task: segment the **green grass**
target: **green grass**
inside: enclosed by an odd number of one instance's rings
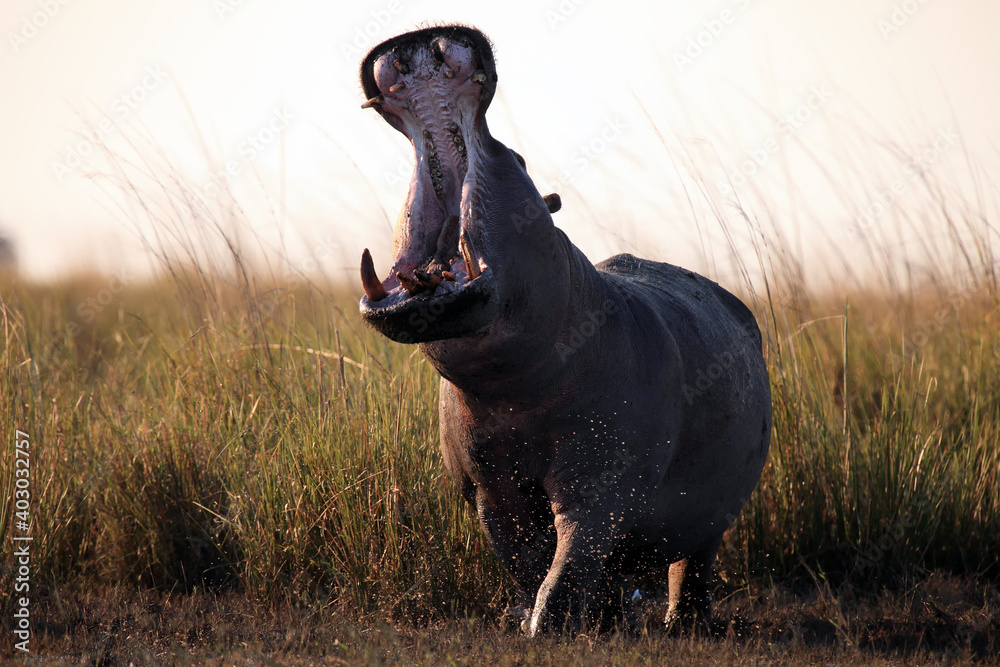
[[[498,614],[506,604],[503,575],[482,540],[475,517],[450,484],[437,451],[436,375],[414,348],[392,344],[360,326],[349,291],[238,284],[198,272],[175,272],[172,276],[128,289],[88,324],[75,307],[105,287],[97,276],[52,286],[8,285],[3,290],[2,424],[30,433],[32,448],[33,577],[47,587],[125,582],[169,591],[232,587],[261,599],[331,602],[343,610],[415,619]],[[774,305],[767,350],[776,410],[772,450],[762,481],[726,543],[718,570],[731,588],[770,582],[793,583],[820,578],[874,590],[937,570],[988,578],[1000,576],[1000,493],[1000,331],[996,295],[975,287],[959,301],[932,294],[911,295],[888,316],[880,299],[812,303],[808,320],[798,304]],[[13,456],[2,457],[2,540],[11,538]],[[900,333],[920,330],[929,312],[935,324],[916,343]]]
[[[270,315],[220,282],[199,285],[214,290],[196,303],[178,301],[177,296],[199,286],[179,279],[135,288],[103,312],[93,327],[72,337],[65,333],[78,303],[102,288],[99,281],[80,281],[54,288],[11,288],[4,293],[5,345],[3,420],[31,434],[35,576],[48,584],[122,581],[165,589],[231,586],[277,599],[335,599],[346,608],[407,613],[454,607],[488,609],[498,596],[499,571],[484,549],[475,521],[447,480],[437,453],[433,372],[409,349],[388,345],[364,331],[329,298],[313,289],[278,293]],[[8,485],[13,471],[6,455],[1,474]],[[339,331],[345,363],[341,369],[336,351]],[[3,523],[5,542],[13,528]],[[23,362],[37,355],[39,364]]]

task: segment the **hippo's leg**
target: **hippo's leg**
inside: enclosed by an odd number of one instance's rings
[[[709,543],[706,547],[671,565],[669,571],[669,604],[665,619],[668,630],[672,630],[687,626],[703,625],[710,626],[712,618],[712,603],[711,584],[714,561],[722,541],[722,533]]]
[[[502,508],[498,508],[480,491],[477,496],[477,507],[481,525],[488,542],[502,564],[518,586],[517,604],[529,614],[531,605],[552,561],[556,545],[556,534],[547,500],[544,495],[527,492],[519,489],[507,495]]]
[[[624,533],[622,522],[609,521],[607,513],[569,510],[556,514],[555,523],[557,538],[555,556],[547,575],[538,591],[528,630],[529,636],[535,636],[548,631],[573,633],[579,629],[584,616],[592,616],[594,621],[606,607],[604,600],[600,599],[605,563]]]

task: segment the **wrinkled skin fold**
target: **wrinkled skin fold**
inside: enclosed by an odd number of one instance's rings
[[[391,270],[380,280],[367,249],[363,256],[361,314],[366,322],[394,341],[416,344],[441,375],[440,410],[441,447],[446,467],[467,500],[475,505],[488,542],[518,587],[527,633],[574,631],[587,623],[610,624],[628,615],[631,576],[664,573],[670,583],[669,623],[711,616],[711,568],[723,535],[753,491],[767,456],[771,429],[771,397],[758,326],[744,303],[712,281],[675,266],[620,254],[594,266],[553,223],[551,215],[560,206],[558,196],[541,197],[519,155],[491,136],[484,116],[498,82],[491,44],[477,29],[445,25],[407,33],[380,44],[365,57],[360,71],[366,107],[374,110],[413,143],[416,164],[408,195],[395,227]]]

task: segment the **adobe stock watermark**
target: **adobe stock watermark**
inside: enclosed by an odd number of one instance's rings
[[[907,335],[903,340],[902,351],[906,356],[898,355],[892,351],[891,356],[894,363],[903,364],[916,357],[931,339],[931,335],[941,333],[944,329],[949,318],[953,315],[957,315],[973,297],[978,290],[974,287],[969,289],[949,293],[945,301],[946,305],[940,307],[933,316],[921,320]]]
[[[84,137],[65,147],[61,160],[53,160],[50,165],[58,182],[62,183],[67,176],[79,170],[109,135],[116,131],[119,123],[123,122],[133,114],[144,101],[169,78],[169,74],[159,65],[150,65],[144,69],[142,77],[125,92],[115,98],[108,107],[109,111]]]
[[[616,449],[613,453],[613,459],[605,470],[588,476],[579,490],[585,504],[590,505],[596,503],[602,495],[618,484],[626,471],[632,467],[638,460],[638,456],[625,449]]]
[[[498,411],[490,410],[488,416],[480,422],[478,422],[472,430],[473,440],[476,444],[481,445],[488,443],[494,435],[502,432],[515,430],[517,421],[515,418],[512,410],[502,411]]]
[[[237,157],[227,160],[224,165],[213,174],[210,182],[203,187],[199,193],[202,199],[208,201],[216,199],[224,189],[231,186],[233,178],[240,175],[247,166],[263,151],[271,144],[295,121],[295,117],[284,108],[274,108],[271,115],[261,128],[254,133],[248,134],[237,150]]]
[[[874,225],[908,189],[909,183],[919,178],[922,173],[926,171],[947,151],[958,143],[959,136],[949,124],[946,128],[939,128],[933,141],[923,150],[904,164],[900,176],[894,179],[886,186],[877,190],[871,195],[868,204],[862,207],[856,217],[856,224],[847,229],[848,236],[853,240],[861,233]]]
[[[805,101],[782,115],[775,125],[775,134],[764,140],[757,148],[746,151],[749,158],[743,160],[737,169],[730,172],[727,181],[719,181],[719,186],[724,194],[733,195],[735,190],[744,186],[769,162],[771,157],[779,153],[783,145],[779,141],[779,137],[786,137],[803,128],[834,97],[834,93],[825,83],[811,86],[809,94]]]
[[[859,558],[856,564],[862,573],[877,572],[877,567],[883,557],[899,544],[905,536],[907,529],[916,526],[916,519],[910,513],[906,513],[899,519],[889,526],[877,540],[872,540],[858,548]]]
[[[599,332],[608,320],[608,316],[617,312],[617,304],[611,299],[607,299],[601,304],[600,308],[587,311],[583,320],[570,328],[567,338],[563,341],[558,342],[555,347],[555,351],[561,362],[565,362]]]
[[[224,20],[244,4],[245,0],[213,0],[212,5],[217,17],[220,21]]]
[[[12,545],[14,560],[14,592],[13,634],[18,641],[14,644],[16,650],[26,653],[30,652],[31,629],[30,610],[31,559],[30,546],[33,539],[31,535],[31,447],[28,433],[17,429],[15,433],[14,446],[14,497],[13,501],[14,515]]]
[[[746,324],[742,331],[730,345],[720,351],[714,352],[711,356],[712,361],[705,366],[696,369],[693,377],[686,377],[680,391],[688,405],[692,405],[696,399],[704,396],[712,387],[735,363],[735,357],[732,351],[751,341],[754,346],[759,345],[759,328],[755,321]]]
[[[13,50],[16,54],[33,39],[61,12],[62,8],[68,4],[71,0],[37,0],[38,10],[22,18],[21,22],[17,30],[8,32],[8,40]]]
[[[265,296],[260,296],[253,299],[252,304],[258,314],[263,318],[271,318],[279,306],[283,294],[296,289],[307,280],[303,276],[313,272],[322,264],[333,258],[342,245],[329,233],[317,244],[312,249],[311,255],[297,264],[294,271],[283,281],[288,284],[285,289],[273,289]]]
[[[384,7],[371,11],[368,19],[361,25],[355,26],[352,37],[349,41],[342,41],[339,46],[346,62],[354,65],[373,47],[380,41],[395,17],[401,13],[403,5],[402,0],[389,0]]]
[[[87,324],[93,323],[99,314],[113,304],[134,278],[128,274],[127,270],[122,269],[109,280],[107,286],[77,304],[75,311],[78,319],[70,319],[62,331],[62,335],[51,348],[40,353],[36,361],[36,365],[42,365],[69,345],[83,330],[80,322]]]
[[[588,0],[560,0],[558,4],[545,10],[544,15],[551,29],[555,30],[563,23],[569,20],[581,5],[585,4]]]
[[[614,117],[606,119],[601,128],[590,140],[575,149],[568,160],[569,166],[560,172],[556,181],[546,183],[545,191],[558,192],[569,186],[596,161],[616,144],[630,125],[618,115]]]
[[[388,186],[394,186],[401,183],[407,183],[411,181],[414,169],[413,160],[407,159],[404,155],[400,154],[397,161],[395,170],[386,170],[383,175],[385,181]]]
[[[890,13],[888,17],[879,19],[876,24],[884,40],[888,40],[890,36],[902,29],[909,21],[922,7],[929,0],[904,0],[903,2],[893,5]]]
[[[702,20],[702,29],[694,34],[689,36],[683,48],[674,51],[672,55],[678,72],[682,73],[697,60],[718,41],[731,25],[735,23],[741,12],[749,8],[750,0],[732,0],[731,4],[736,8],[735,10],[728,7],[723,8],[717,16]]]

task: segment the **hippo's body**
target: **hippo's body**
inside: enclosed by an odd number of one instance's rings
[[[490,136],[483,116],[495,89],[496,73],[488,41],[476,30],[452,26],[411,32],[377,46],[362,63],[362,81],[371,106],[412,141],[418,158],[408,200],[397,224],[392,272],[380,282],[366,250],[362,262],[362,317],[384,334],[399,342],[416,342],[442,376],[440,406],[442,452],[450,474],[478,511],[487,540],[531,606],[525,626],[530,634],[579,625],[583,612],[619,615],[630,590],[623,587],[627,575],[669,569],[671,602],[668,622],[692,615],[710,616],[710,570],[724,532],[753,491],[767,456],[771,425],[771,401],[759,330],[751,313],[738,299],[708,279],[675,266],[619,255],[594,267],[551,221],[554,199],[540,197],[518,155]]]

